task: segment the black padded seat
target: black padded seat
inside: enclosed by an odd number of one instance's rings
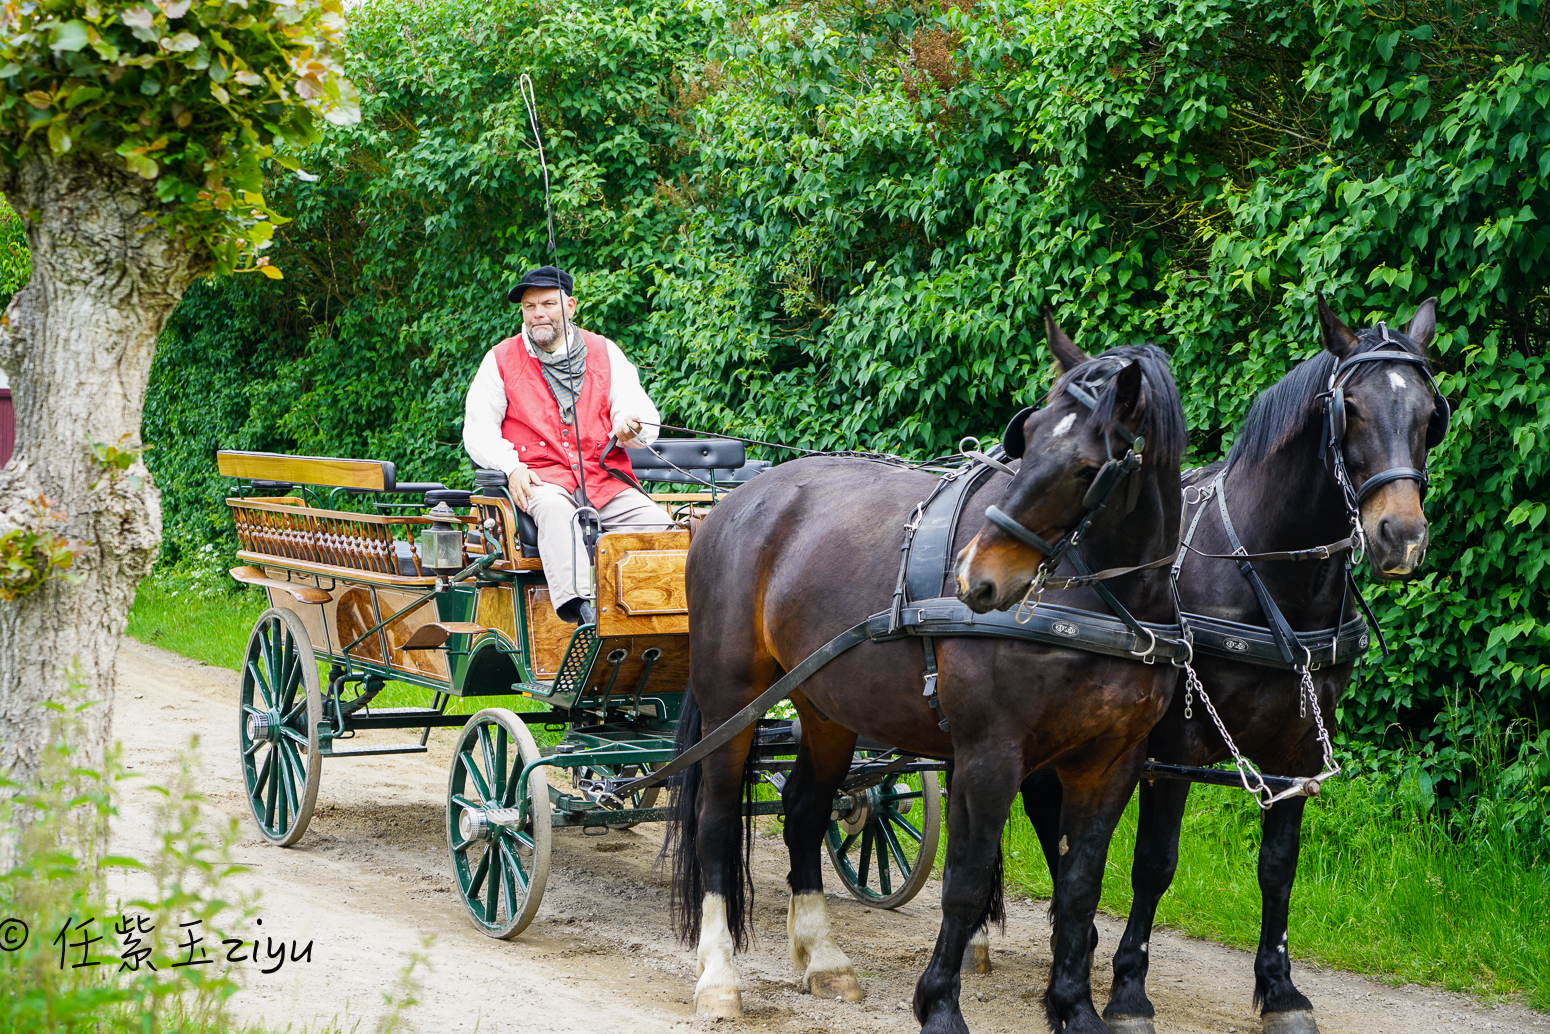
[[[743,466],[747,461],[744,442],[719,439],[658,439],[649,449],[639,448],[626,449],[632,465],[637,472],[661,470],[672,471],[674,466],[696,471],[701,469],[734,470]],[[649,474],[645,479],[663,480]]]
[[[444,502],[450,507],[459,508],[467,508],[470,504],[470,499],[473,493],[467,490],[454,490],[441,488],[428,491],[424,494],[424,504],[429,507]]]

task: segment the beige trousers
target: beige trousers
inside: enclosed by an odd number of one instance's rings
[[[551,604],[557,609],[574,598],[593,595],[591,566],[575,516],[578,507],[570,494],[557,486],[545,483],[531,488],[527,510],[537,525],[539,552],[550,594]],[[667,513],[640,490],[627,488],[599,509],[599,517],[604,531],[636,530],[641,531],[669,530],[673,525]]]

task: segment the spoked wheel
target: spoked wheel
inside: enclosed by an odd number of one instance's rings
[[[475,713],[461,731],[456,747],[448,784],[447,831],[453,869],[468,916],[476,928],[491,937],[509,939],[524,930],[536,915],[547,880],[551,847],[551,817],[549,791],[544,768],[533,768],[519,797],[519,778],[527,765],[541,756],[527,725],[507,708],[488,708]]]
[[[941,796],[936,772],[926,771],[887,778],[881,785],[856,793],[851,811],[829,825],[825,844],[832,866],[853,897],[873,907],[894,909],[914,898],[929,877],[936,857],[941,823]]]
[[[280,847],[294,844],[304,833],[312,816],[319,784],[318,726],[322,720],[322,703],[317,666],[309,636],[299,617],[285,608],[272,608],[260,615],[250,636],[242,673],[239,714],[239,744],[244,781],[252,812],[264,837]]]
[[[633,779],[655,770],[661,765],[652,763],[643,765],[605,766],[582,766],[572,771],[572,786],[580,793],[587,794],[593,785],[608,779]],[[660,786],[652,786],[625,795],[619,802],[625,809],[634,810],[653,808],[659,796]],[[602,823],[612,830],[626,830],[640,824],[639,822],[623,822],[619,823]]]

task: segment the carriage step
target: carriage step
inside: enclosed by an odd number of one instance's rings
[[[324,756],[332,758],[378,755],[421,753],[427,752],[428,747],[418,744],[390,744],[392,745],[368,746],[320,751]]]
[[[361,717],[374,717],[378,718],[399,717],[439,717],[445,713],[435,708],[415,707],[372,707],[357,713]]]

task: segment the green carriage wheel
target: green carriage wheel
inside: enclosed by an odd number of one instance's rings
[[[605,779],[634,779],[662,767],[657,763],[648,763],[643,765],[636,764],[619,766],[613,765],[581,766],[572,770],[572,786],[580,793],[585,794],[584,781],[600,782]],[[654,807],[658,799],[661,786],[652,786],[631,793],[621,802],[628,810],[642,810]],[[639,822],[604,823],[608,829],[620,831],[630,829],[640,824]]]
[[[292,846],[304,833],[314,812],[320,777],[317,728],[322,720],[322,700],[313,648],[303,623],[293,611],[273,607],[259,616],[249,639],[241,677],[239,713],[239,746],[245,789],[255,819],[264,837],[278,846]]]
[[[527,725],[508,708],[487,708],[473,715],[462,729],[456,745],[448,784],[447,833],[454,875],[471,923],[488,936],[507,940],[523,931],[536,915],[546,885],[551,849],[551,817],[549,789],[543,766],[533,769],[519,801],[519,779],[526,766],[541,756]]]
[[[932,770],[889,778],[880,785],[857,793],[852,810],[839,820],[830,823],[824,844],[835,871],[852,896],[873,907],[894,909],[914,898],[929,877],[936,857],[941,825],[941,798],[937,774]]]

